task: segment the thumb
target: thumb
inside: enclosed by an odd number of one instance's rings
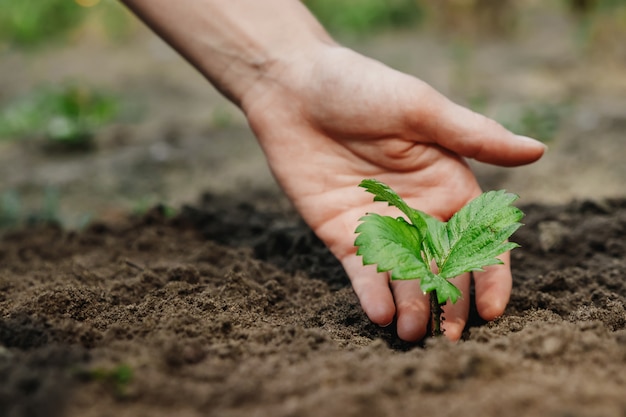
[[[527,164],[538,160],[546,150],[546,146],[537,140],[514,134],[495,121],[454,103],[433,89],[428,100],[429,104],[417,116],[413,123],[412,128],[421,133],[431,141],[462,156],[475,159],[482,162],[503,166],[515,166]]]

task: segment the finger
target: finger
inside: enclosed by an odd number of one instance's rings
[[[476,307],[480,316],[486,320],[493,320],[503,314],[510,297],[512,285],[512,279],[510,265],[510,253],[507,252],[498,257],[505,263],[502,265],[493,265],[485,268],[485,272],[475,272],[473,275],[476,295],[475,297]]]
[[[445,320],[442,325],[446,337],[451,340],[455,341],[460,339],[466,324],[469,313],[470,298],[469,295],[471,278],[469,273],[466,273],[449,281],[462,291],[463,296],[454,303],[449,302],[443,307]]]
[[[396,312],[393,297],[389,285],[389,278],[387,273],[378,273],[374,265],[363,266],[361,258],[355,255],[349,255],[342,259],[342,264],[351,281],[354,290],[365,313],[371,321],[381,326],[386,326],[392,323]]]
[[[429,104],[412,113],[411,127],[419,136],[418,140],[432,141],[447,149],[466,157],[475,159],[479,161],[504,166],[514,166],[526,164],[533,162],[540,158],[546,150],[546,146],[538,141],[527,137],[515,135],[493,120],[452,102],[430,87],[428,93],[422,96]]]
[[[402,340],[409,341],[416,341],[422,339],[426,334],[430,318],[430,312],[428,296],[424,295],[420,287],[419,280],[399,280],[390,282],[397,310],[397,334]]]

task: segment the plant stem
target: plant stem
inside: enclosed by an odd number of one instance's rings
[[[444,319],[442,316],[443,314],[442,304],[439,304],[437,294],[435,290],[430,292],[431,315],[432,323],[432,332],[433,336],[441,336],[444,334],[444,330],[440,327]]]

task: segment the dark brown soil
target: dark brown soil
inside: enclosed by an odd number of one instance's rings
[[[464,340],[455,344],[433,338],[418,346],[399,342],[392,326],[384,330],[368,322],[339,265],[301,222],[283,198],[269,191],[243,203],[227,196],[206,195],[198,205],[184,209],[178,217],[169,220],[156,208],[145,217],[112,224],[97,224],[82,232],[67,232],[53,226],[5,234],[0,245],[0,416],[359,416],[380,415],[423,416],[626,416],[626,199],[576,202],[565,206],[526,205],[526,225],[514,237],[523,247],[513,252],[515,286],[510,307],[502,318],[488,325],[474,318]]]

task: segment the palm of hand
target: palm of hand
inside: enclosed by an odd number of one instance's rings
[[[455,123],[443,123],[440,119],[447,106],[455,106],[421,81],[397,72],[348,50],[338,49],[331,52],[291,85],[297,85],[300,78],[302,87],[265,95],[247,114],[275,176],[304,219],[342,263],[365,311],[372,321],[384,326],[396,317],[399,336],[406,340],[416,340],[423,336],[428,326],[429,306],[416,281],[389,283],[387,274],[377,273],[374,267],[363,267],[353,244],[358,219],[368,211],[397,216],[397,210],[372,201],[371,196],[356,186],[365,178],[375,178],[390,185],[412,206],[445,220],[479,193],[480,189],[471,171],[461,156],[441,146],[456,132]],[[510,292],[510,271],[508,267],[493,267],[483,280],[484,297],[477,296],[478,307],[487,318],[501,314]],[[453,339],[460,337],[469,309],[469,295],[453,305],[446,307],[446,334]],[[456,284],[467,296],[471,280],[468,274],[458,278]]]

